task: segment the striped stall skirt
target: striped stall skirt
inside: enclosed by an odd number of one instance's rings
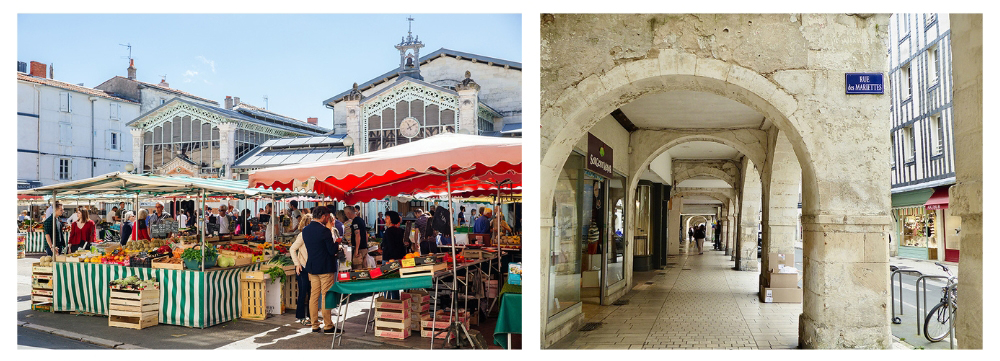
[[[144,279],[155,277],[160,283],[160,323],[200,328],[208,327],[238,318],[240,314],[239,285],[239,273],[243,271],[254,271],[260,269],[260,264],[254,264],[239,268],[206,272],[182,270],[171,270],[88,263],[76,263],[56,262],[54,266],[54,311],[77,311],[106,315],[109,301],[109,281],[135,276]]]
[[[45,253],[45,237],[43,231],[34,231],[26,233],[25,248],[26,253]],[[69,232],[64,232],[64,240],[69,240]]]

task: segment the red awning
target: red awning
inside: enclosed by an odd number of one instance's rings
[[[926,210],[934,210],[947,209],[949,202],[949,193],[948,191],[949,187],[938,187],[931,196],[925,204]]]
[[[44,198],[41,196],[36,196],[19,194],[17,196],[18,201],[19,200],[40,200]]]

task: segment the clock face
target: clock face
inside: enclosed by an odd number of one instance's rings
[[[408,117],[403,120],[400,124],[399,129],[400,135],[401,135],[407,138],[412,138],[418,135],[420,129],[420,125],[416,119],[412,117]]]

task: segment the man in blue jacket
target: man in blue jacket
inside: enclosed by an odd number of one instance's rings
[[[331,217],[328,207],[314,207],[312,222],[304,228],[301,232],[307,253],[307,261],[304,269],[298,270],[307,272],[311,286],[310,303],[310,315],[312,322],[312,332],[320,332],[330,334],[340,331],[335,326],[331,314],[331,310],[325,307],[325,295],[336,280],[338,247],[334,242],[331,231],[325,226]],[[318,313],[321,307],[325,327],[321,330]]]

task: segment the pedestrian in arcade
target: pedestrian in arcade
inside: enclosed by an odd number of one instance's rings
[[[332,333],[341,331],[335,328],[330,309],[327,309],[324,301],[326,294],[336,279],[337,265],[336,259],[338,251],[330,230],[324,225],[329,222],[330,213],[327,207],[317,207],[313,214],[313,221],[302,231],[303,241],[306,248],[307,256],[305,267],[296,266],[297,272],[307,272],[309,279],[311,292],[309,307],[312,332]],[[320,320],[317,316],[321,308],[325,327],[320,328]]]
[[[703,245],[705,241],[706,235],[706,229],[705,225],[701,225],[694,233],[698,251],[699,251],[699,255],[703,254]]]

